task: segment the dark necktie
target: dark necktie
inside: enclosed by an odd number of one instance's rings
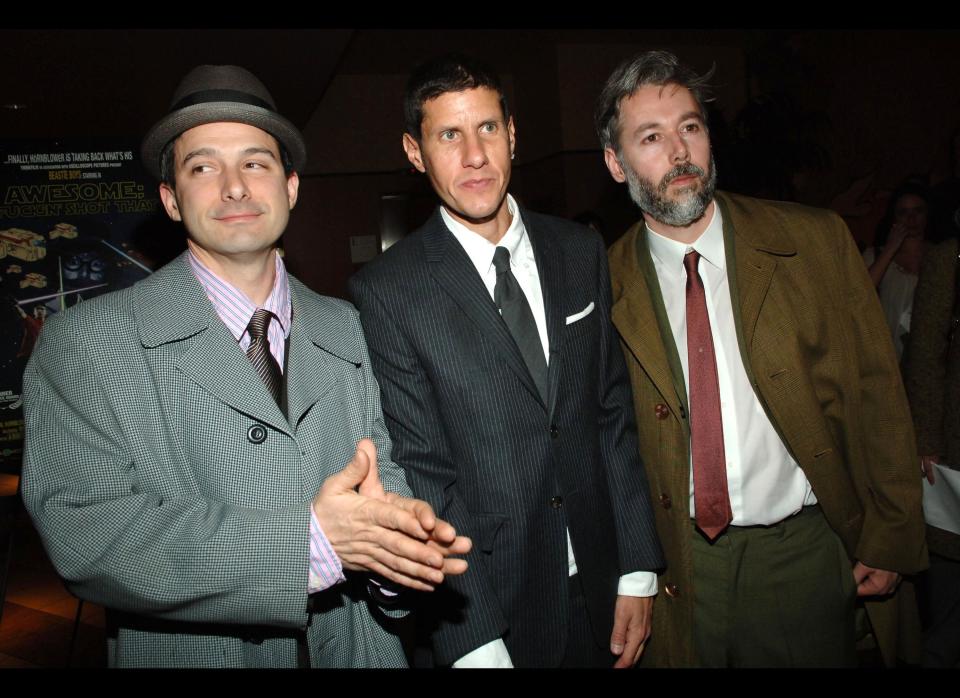
[[[732,516],[729,498],[719,390],[715,352],[702,280],[697,270],[700,254],[692,250],[684,256],[684,265],[687,273],[686,292],[686,312],[691,440],[694,482],[694,501],[696,524],[709,540],[715,539],[730,523]]]
[[[532,311],[524,294],[510,268],[510,252],[504,247],[498,246],[495,251],[493,261],[497,276],[494,292],[494,300],[520,351],[543,401],[547,403],[547,366],[540,337]]]
[[[271,353],[268,335],[268,328],[273,315],[267,310],[261,308],[256,310],[249,323],[247,329],[250,336],[250,344],[246,352],[247,356],[269,391],[279,405],[281,398],[281,391],[282,377],[279,365]]]

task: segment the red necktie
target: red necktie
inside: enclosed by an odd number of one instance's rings
[[[729,524],[732,518],[728,489],[719,389],[715,354],[703,283],[697,270],[700,254],[692,250],[684,256],[684,265],[687,273],[686,292],[686,311],[691,439],[694,482],[694,500],[696,524],[709,540],[715,539]]]

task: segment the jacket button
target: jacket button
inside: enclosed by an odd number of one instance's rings
[[[553,508],[558,509],[563,506],[563,500],[561,496],[555,496],[550,499],[550,504]]]
[[[654,410],[656,417],[661,420],[665,419],[670,415],[670,411],[667,405],[663,403],[659,403],[655,405]]]
[[[661,493],[658,498],[660,502],[664,509],[670,509],[672,505],[672,501],[669,495],[665,493]]]
[[[556,425],[551,425],[550,430],[550,434],[551,438],[556,439],[558,438],[559,434],[559,430]]]
[[[680,590],[678,586],[674,583],[670,583],[665,586],[665,590],[666,594],[672,598],[676,598],[680,596]]]
[[[254,424],[247,429],[247,440],[254,444],[261,444],[267,439],[267,429],[261,424]]]

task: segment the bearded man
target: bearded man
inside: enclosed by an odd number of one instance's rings
[[[926,566],[916,453],[908,410],[893,348],[877,298],[850,233],[837,215],[826,211],[715,192],[716,175],[703,103],[706,81],[666,52],[652,51],[621,64],[606,83],[597,106],[596,123],[608,168],[615,181],[626,183],[643,216],[609,251],[613,296],[612,313],[631,376],[640,443],[666,559],[646,660],[660,666],[854,666],[856,597],[863,598],[884,660],[895,661],[900,578]]]

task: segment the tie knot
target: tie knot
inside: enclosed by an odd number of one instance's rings
[[[254,313],[247,327],[252,343],[265,337],[269,323],[273,316],[271,312],[262,308],[258,308]]]
[[[683,261],[684,266],[688,276],[691,277],[697,274],[697,267],[701,255],[696,250],[692,250],[685,254]]]
[[[496,270],[497,274],[501,274],[509,270],[510,264],[510,251],[505,247],[497,246],[493,258],[493,264]]]

